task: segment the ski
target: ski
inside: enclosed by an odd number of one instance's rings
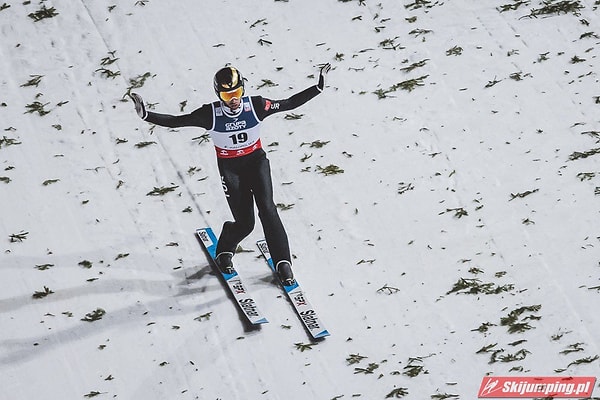
[[[259,310],[253,297],[251,296],[238,273],[235,271],[231,274],[220,272],[223,278],[227,284],[239,307],[252,325],[257,325],[269,322]],[[211,227],[196,229],[197,236],[202,243],[205,249],[209,254],[216,267],[216,255],[217,239]]]
[[[306,329],[307,329],[314,339],[323,338],[330,335],[330,334],[319,319],[318,315],[308,300],[305,293],[297,281],[295,283],[287,286],[282,284],[282,286]],[[269,249],[265,240],[262,239],[257,242],[258,247],[272,271],[276,273],[275,268]]]

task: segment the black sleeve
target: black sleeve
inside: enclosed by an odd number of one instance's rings
[[[322,92],[314,85],[284,100],[272,100],[264,98],[261,96],[253,96],[252,98],[253,105],[258,117],[261,121],[265,118],[273,114],[294,109],[302,105]]]
[[[177,115],[161,114],[159,113],[149,112],[146,121],[157,125],[171,128],[186,127],[192,126],[201,127],[208,130],[212,128],[213,119],[212,114],[212,108],[210,104],[205,104],[203,106],[188,114]]]

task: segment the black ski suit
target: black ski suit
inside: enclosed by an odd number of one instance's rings
[[[225,222],[217,244],[217,254],[224,252],[235,253],[238,244],[252,232],[255,223],[254,206],[255,200],[266,240],[275,264],[284,260],[291,262],[290,250],[287,235],[273,200],[273,189],[269,162],[260,142],[260,136],[258,126],[267,117],[276,113],[291,110],[302,105],[320,93],[321,89],[314,85],[284,100],[271,100],[259,96],[243,97],[240,108],[233,112],[224,104],[219,101],[204,105],[191,113],[178,116],[149,112],[145,121],[158,125],[173,128],[191,126],[201,127],[209,131],[217,152],[217,162],[224,190],[234,221]]]

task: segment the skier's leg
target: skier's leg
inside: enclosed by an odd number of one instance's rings
[[[218,242],[216,251],[217,255],[223,252],[234,254],[239,243],[252,232],[255,223],[254,212],[254,203],[251,190],[247,183],[240,175],[229,169],[225,165],[219,164],[219,169],[221,173],[223,189],[234,220],[225,222],[220,236]]]
[[[291,259],[288,238],[282,222],[279,216],[277,208],[273,200],[273,190],[269,160],[264,155],[258,162],[252,178],[252,188],[257,206],[266,241],[272,256],[272,258],[275,266],[282,261],[287,261],[291,266]]]

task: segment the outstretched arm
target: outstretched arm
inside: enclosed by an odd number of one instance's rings
[[[331,69],[331,63],[327,63],[322,65],[320,70],[319,79],[317,86],[317,87],[321,93],[324,89],[325,85],[325,79],[327,75]]]
[[[286,99],[280,100],[272,100],[257,96],[252,97],[253,104],[259,119],[262,120],[268,116],[276,113],[294,109],[302,105],[318,95],[324,90],[325,84],[325,77],[332,67],[328,62],[322,66],[320,71],[318,83]]]
[[[150,123],[166,127],[174,128],[190,126],[196,126],[208,129],[212,128],[212,113],[211,106],[207,104],[189,114],[175,115],[164,114],[149,112],[146,109],[142,97],[135,93],[131,93],[131,97],[134,103],[136,111],[139,117]]]

